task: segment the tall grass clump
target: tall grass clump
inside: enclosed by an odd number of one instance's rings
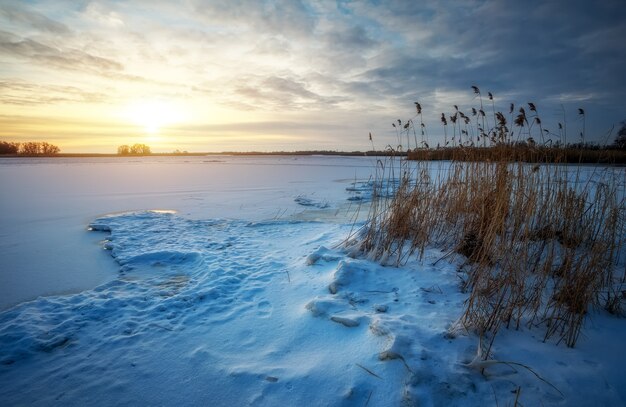
[[[625,215],[624,202],[624,171],[609,167],[594,167],[565,164],[568,160],[557,151],[550,157],[537,157],[530,163],[519,160],[521,146],[514,132],[508,128],[504,114],[496,111],[494,105],[492,118],[487,118],[481,106],[473,120],[455,108],[453,140],[457,145],[450,161],[404,160],[392,157],[378,161],[373,201],[365,229],[354,243],[369,258],[386,264],[401,265],[413,255],[423,259],[426,247],[442,248],[445,258],[457,257],[464,272],[461,287],[469,295],[457,325],[488,339],[489,349],[497,333],[503,328],[518,329],[523,326],[542,330],[545,341],[554,338],[572,348],[576,344],[586,315],[592,307],[602,307],[615,314],[622,313],[626,290],[623,252]],[[519,133],[528,139],[545,135],[534,104],[529,103],[530,117],[522,107],[516,119]],[[491,147],[477,147],[478,140]],[[523,148],[532,148],[533,144],[526,142]],[[416,139],[415,152],[421,151]],[[422,154],[426,157],[428,150],[423,148]],[[421,105],[418,112],[421,124]]]

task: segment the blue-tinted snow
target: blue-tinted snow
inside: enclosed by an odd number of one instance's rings
[[[35,299],[0,313],[0,405],[263,405],[395,406],[400,405],[496,405],[513,405],[519,386],[523,405],[623,405],[626,397],[621,372],[626,361],[620,346],[626,331],[623,321],[600,312],[591,314],[582,337],[574,350],[544,342],[540,331],[502,331],[493,346],[495,359],[526,364],[551,385],[524,368],[513,369],[505,364],[491,365],[482,373],[470,363],[476,352],[477,337],[450,330],[461,313],[466,296],[459,291],[458,264],[447,259],[430,266],[445,253],[427,249],[423,263],[412,260],[400,268],[384,267],[337,248],[353,228],[346,216],[336,217],[336,209],[316,210],[309,216],[294,199],[301,195],[329,200],[334,208],[349,197],[352,178],[337,176],[338,167],[327,165],[326,181],[312,179],[281,189],[278,183],[219,195],[228,202],[215,209],[208,186],[219,187],[221,180],[204,186],[200,178],[192,178],[177,191],[173,179],[214,170],[205,166],[225,163],[196,163],[194,171],[175,163],[161,163],[150,170],[165,178],[164,192],[148,192],[160,185],[142,186],[137,196],[125,192],[118,201],[107,194],[129,186],[100,187],[104,204],[88,197],[68,203],[82,215],[109,205],[114,211],[129,203],[159,202],[158,207],[178,209],[177,213],[144,210],[91,218],[91,235],[102,239],[103,254],[115,260],[110,281],[79,293]],[[49,233],[52,246],[62,248],[69,233]],[[140,167],[128,162],[122,168],[135,181]],[[287,166],[266,163],[262,164],[276,177]],[[367,194],[367,178],[358,185]],[[199,189],[186,191],[190,183],[198,183]],[[211,216],[211,210],[222,211],[225,216]],[[84,202],[94,203],[94,207],[79,209]],[[276,204],[287,207],[276,216]],[[88,256],[89,251],[79,251],[74,256]],[[44,198],[55,195],[52,186]],[[3,202],[5,208],[18,202]]]
[[[0,314],[0,404],[5,405],[303,405],[392,406],[404,404],[449,405],[490,405],[496,393],[501,401],[514,401],[517,386],[523,387],[526,404],[562,405],[621,404],[620,376],[605,376],[619,371],[623,356],[607,354],[593,344],[600,339],[595,332],[575,350],[544,343],[531,332],[505,332],[495,345],[497,359],[528,364],[566,396],[522,368],[516,372],[504,365],[490,367],[485,375],[469,364],[476,351],[476,338],[460,333],[455,339],[449,330],[461,313],[466,296],[459,291],[456,264],[443,261],[431,266],[443,253],[428,249],[424,262],[412,261],[402,268],[389,268],[361,259],[355,259],[336,247],[352,228],[349,224],[284,220],[255,222],[219,219],[207,220],[189,219],[178,214],[147,211],[108,216],[92,221],[92,230],[109,232],[105,244],[120,267],[116,279],[103,285],[77,294],[44,298],[25,303]],[[604,333],[620,336],[626,332],[620,320],[597,316]]]

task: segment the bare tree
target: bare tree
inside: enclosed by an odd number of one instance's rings
[[[41,154],[46,155],[54,155],[59,153],[61,149],[57,146],[50,144],[46,142],[42,142],[40,146],[40,150]]]
[[[118,155],[151,155],[151,150],[149,146],[145,144],[136,143],[131,146],[127,145],[120,145],[117,150]]]
[[[150,147],[144,144],[135,144],[130,148],[130,153],[134,155],[147,155],[151,154],[151,150]]]
[[[127,145],[122,145],[118,147],[117,152],[118,155],[129,155],[130,153],[130,147]]]
[[[30,156],[39,155],[41,151],[41,144],[37,142],[26,142],[21,145],[20,154],[23,155],[28,155]]]
[[[9,154],[11,155],[18,154],[20,147],[20,143],[10,142],[0,141],[0,154]]]

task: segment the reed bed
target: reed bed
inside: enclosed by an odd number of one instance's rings
[[[557,147],[535,146],[524,143],[513,145],[497,145],[486,148],[465,146],[434,149],[421,148],[412,150],[407,153],[409,159],[422,161],[459,160],[497,161],[504,156],[509,160],[517,162],[538,163],[565,163],[612,164],[626,164],[626,150],[602,148],[589,146],[594,148],[572,147]]]
[[[496,128],[489,132],[501,139],[500,148],[492,148],[487,161],[478,147],[457,148],[453,161],[441,162],[430,160],[410,161],[391,156],[378,161],[373,200],[366,226],[361,234],[351,242],[368,258],[390,265],[402,265],[413,255],[423,259],[426,247],[442,248],[444,258],[458,257],[462,278],[461,289],[469,293],[464,310],[455,327],[475,332],[489,344],[483,358],[488,358],[493,340],[502,328],[519,329],[523,327],[542,330],[545,340],[554,339],[572,348],[577,342],[587,314],[594,307],[601,307],[615,314],[623,314],[626,292],[623,245],[626,212],[624,206],[624,171],[609,167],[569,165],[560,157],[537,157],[534,164],[518,159],[522,154],[514,144],[508,129]],[[418,111],[421,120],[421,106]]]

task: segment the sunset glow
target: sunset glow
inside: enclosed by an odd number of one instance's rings
[[[160,132],[161,128],[164,126],[180,123],[183,119],[183,115],[180,109],[173,104],[164,101],[152,100],[141,100],[135,102],[128,106],[127,111],[128,118],[134,123],[144,129],[147,134],[154,135]]]
[[[390,122],[414,116],[413,101],[422,102],[430,136],[444,139],[437,117],[457,103],[471,104],[476,102],[469,86],[474,85],[493,92],[500,107],[532,101],[538,104],[547,127],[553,129],[557,121],[568,121],[569,128],[577,129],[576,108],[585,107],[589,137],[599,142],[613,126],[624,120],[626,83],[622,70],[626,56],[621,40],[626,34],[624,11],[620,1],[604,1],[597,4],[520,3],[482,2],[300,2],[275,0],[228,3],[196,0],[180,3],[160,2],[64,1],[38,0],[31,2],[0,1],[0,139],[8,141],[45,140],[58,144],[64,152],[112,152],[120,144],[153,139],[153,151],[292,150],[314,149],[359,150],[370,148],[367,134],[372,131],[376,148],[383,148],[396,138]],[[476,21],[490,21],[489,27]]]

